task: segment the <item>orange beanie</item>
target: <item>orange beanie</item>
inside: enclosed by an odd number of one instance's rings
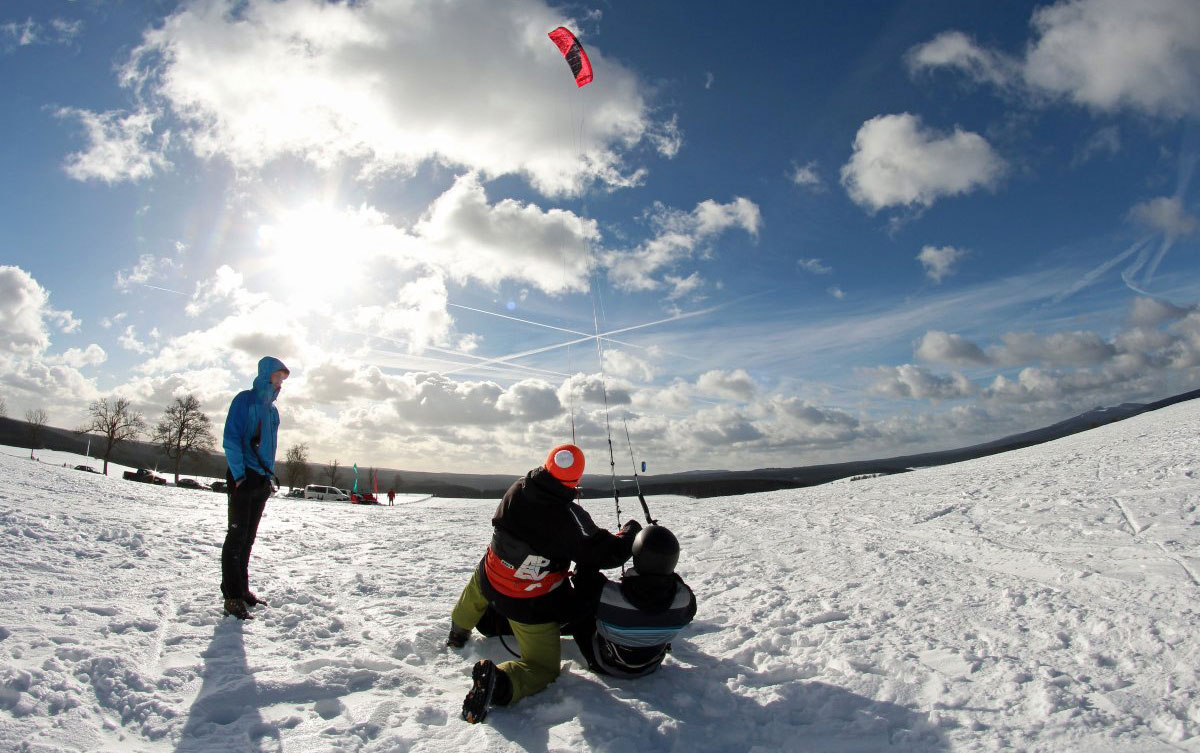
[[[566,486],[576,487],[583,474],[585,463],[584,455],[581,449],[573,444],[566,443],[553,448],[549,453],[544,466],[554,477]]]

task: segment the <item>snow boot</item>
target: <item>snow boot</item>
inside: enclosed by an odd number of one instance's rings
[[[254,618],[248,611],[245,602],[239,598],[226,598],[224,601],[224,614],[228,616],[232,616],[240,620],[249,620]]]
[[[448,647],[457,649],[464,647],[471,634],[471,631],[462,629],[452,623],[446,643]]]
[[[260,606],[269,607],[269,603],[259,597],[251,591],[247,591],[243,600],[248,607]]]
[[[484,721],[493,705],[507,705],[512,700],[513,688],[510,678],[491,661],[485,659],[476,663],[472,672],[472,687],[463,701],[462,718],[472,724]]]

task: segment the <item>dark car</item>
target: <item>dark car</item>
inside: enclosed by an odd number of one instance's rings
[[[291,488],[288,493],[284,496],[288,498],[304,498],[304,488]]]
[[[140,468],[135,471],[127,471],[123,473],[123,479],[145,483],[149,483],[157,485],[165,485],[167,480],[145,469]]]
[[[93,473],[100,473],[96,469],[90,466],[84,465],[75,465],[74,469],[88,472]]]
[[[351,492],[350,497],[351,504],[377,505],[379,503],[375,495],[371,493],[361,492]]]
[[[181,488],[196,489],[200,489],[204,488],[200,483],[193,479],[187,478],[181,478],[176,482],[176,486]]]
[[[226,482],[222,481],[214,481],[210,487],[212,491],[222,493],[227,493],[227,486]]]

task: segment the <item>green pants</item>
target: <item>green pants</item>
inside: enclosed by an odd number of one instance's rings
[[[513,694],[510,704],[521,698],[537,693],[556,680],[561,670],[561,651],[559,627],[558,623],[526,624],[509,619],[509,623],[512,628],[521,653],[521,659],[498,664],[498,668],[506,673],[513,684]],[[454,625],[467,630],[473,629],[488,607],[488,602],[479,585],[477,570],[462,592],[451,614]]]

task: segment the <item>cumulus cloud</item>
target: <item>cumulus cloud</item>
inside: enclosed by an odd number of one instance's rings
[[[873,394],[899,398],[932,399],[950,399],[968,397],[976,392],[975,385],[961,373],[955,372],[948,375],[937,375],[922,367],[910,364],[906,364],[894,367],[880,367],[869,373],[873,378],[869,391]]]
[[[27,271],[15,266],[0,266],[0,354],[29,357],[42,354],[50,345],[48,322],[56,323],[62,332],[72,332],[78,329],[80,322],[68,311],[56,309],[49,304],[49,294]]]
[[[557,209],[544,210],[535,205],[506,200],[490,205],[477,175],[469,174],[459,178],[454,185],[434,202],[413,229],[423,243],[431,245],[429,262],[443,269],[457,281],[474,280],[493,287],[503,280],[516,280],[554,294],[587,289],[589,245],[600,239],[596,223],[568,211]]]
[[[608,251],[601,256],[601,263],[608,268],[610,282],[625,290],[657,290],[668,286],[667,280],[656,276],[666,270],[670,270],[699,253],[720,234],[733,229],[741,229],[756,238],[762,221],[759,206],[750,200],[739,197],[725,204],[710,200],[701,201],[690,213],[673,209],[658,203],[651,210],[649,218],[655,230],[654,237],[631,251]]]
[[[1025,91],[1037,97],[1061,98],[1098,111],[1128,109],[1155,116],[1174,117],[1200,114],[1200,9],[1193,0],[1157,0],[1133,3],[1122,0],[1067,0],[1035,9],[1030,22],[1034,33],[1022,57],[984,48],[957,31],[945,32],[910,51],[907,58],[912,71],[943,67],[958,69],[977,81]]]
[[[921,360],[952,365],[982,365],[990,362],[989,358],[978,345],[961,335],[932,330],[924,334],[915,348],[915,355]]]
[[[1152,298],[1139,297],[1132,302],[1129,315],[1129,322],[1136,327],[1153,327],[1165,322],[1181,319],[1194,311],[1195,307],[1185,307],[1176,305],[1170,302]]]
[[[957,128],[948,134],[924,127],[919,116],[903,113],[896,115],[880,115],[864,123],[855,137],[853,154],[841,170],[841,183],[853,201],[872,212],[893,206],[910,207],[929,207],[942,197],[965,194],[980,188],[993,188],[1005,173],[1006,165],[982,136]]]
[[[176,124],[180,144],[202,157],[222,157],[241,169],[256,169],[281,158],[294,157],[324,168],[346,160],[360,165],[365,174],[408,173],[427,160],[463,167],[491,177],[521,173],[546,195],[578,192],[591,183],[625,187],[640,182],[644,168],[626,163],[625,154],[645,140],[666,157],[677,152],[682,139],[673,120],[654,121],[633,72],[605,57],[602,45],[588,45],[593,64],[605,71],[604,86],[590,88],[586,128],[579,128],[566,117],[548,117],[575,88],[545,30],[564,22],[560,12],[534,0],[499,0],[481,5],[464,1],[415,3],[411,0],[381,0],[369,3],[327,3],[314,0],[248,0],[231,9],[229,3],[194,0],[182,3],[160,26],[147,30],[122,71],[122,81]]]
[[[84,150],[70,154],[65,160],[64,169],[71,178],[81,181],[96,180],[111,184],[126,181],[140,181],[171,166],[164,153],[169,141],[169,132],[156,133],[153,127],[158,115],[148,110],[140,110],[129,113],[117,111],[99,113],[73,108],[63,108],[58,111],[59,118],[78,120],[84,130],[87,146]]]
[[[1130,211],[1129,215],[1131,219],[1171,238],[1184,237],[1195,233],[1200,226],[1200,220],[1185,209],[1179,197],[1158,197],[1135,205]]]
[[[756,383],[744,369],[736,369],[732,371],[710,370],[700,375],[696,382],[697,391],[702,395],[741,401],[750,401],[758,390]]]
[[[940,283],[948,276],[952,274],[957,263],[966,253],[965,251],[951,246],[938,247],[926,245],[916,257],[925,269],[926,276],[936,283]]]

